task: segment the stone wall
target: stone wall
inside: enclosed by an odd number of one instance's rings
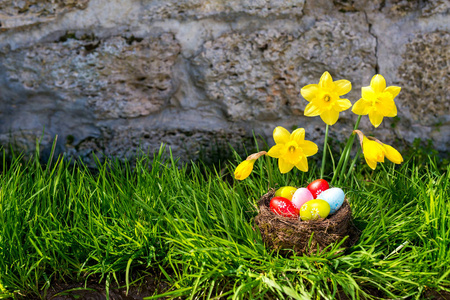
[[[289,129],[299,126],[306,129],[307,139],[322,144],[325,125],[319,118],[307,118],[302,114],[307,102],[300,95],[301,86],[316,83],[324,71],[329,71],[335,79],[349,79],[354,86],[348,97],[352,103],[359,99],[361,87],[367,85],[374,74],[381,73],[390,85],[402,86],[402,90],[396,101],[399,113],[397,118],[386,119],[376,131],[365,116],[360,127],[367,134],[373,134],[387,143],[410,144],[415,138],[432,139],[437,150],[447,153],[450,145],[449,40],[450,1],[441,0],[386,0],[364,1],[339,0],[80,0],[0,0],[0,144],[12,143],[19,149],[32,152],[37,137],[41,139],[41,147],[48,152],[54,136],[58,134],[58,151],[90,160],[93,151],[111,156],[132,157],[139,147],[151,153],[157,150],[162,142],[169,145],[175,155],[185,160],[194,159],[201,153],[216,155],[215,150],[228,144],[238,148],[253,145],[252,131],[271,141],[272,129],[279,124]],[[357,117],[347,110],[329,132],[333,138],[343,140],[350,132]]]

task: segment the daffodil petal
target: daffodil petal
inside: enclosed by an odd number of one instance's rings
[[[298,164],[295,165],[297,169],[298,168],[300,171],[307,172],[308,170],[308,165],[307,158],[304,156],[303,156]]]
[[[234,173],[234,177],[238,180],[243,180],[247,178],[251,173],[252,172],[255,160],[245,160],[238,165]]]
[[[288,162],[281,158],[278,161],[278,163],[279,169],[282,174],[288,173],[294,166],[294,165]]]
[[[376,97],[377,98],[375,93],[371,86],[361,87],[361,97],[369,102],[376,101]]]
[[[338,81],[334,81],[335,87],[335,91],[339,96],[344,95],[350,92],[352,87],[351,82],[347,80],[336,80]]]
[[[376,128],[381,124],[384,116],[376,111],[373,110],[369,112],[369,119],[373,126]]]
[[[296,141],[298,145],[299,144],[303,142],[305,137],[305,129],[303,128],[298,128],[292,132],[290,138],[290,140]]]
[[[285,149],[286,147],[282,144],[278,144],[280,145],[275,145],[272,147],[270,149],[267,154],[268,155],[271,157],[278,158],[282,157],[285,153],[286,152]]]
[[[394,98],[400,93],[401,89],[401,87],[394,86],[390,86],[386,88],[385,91],[386,92],[390,93],[393,97]]]
[[[320,111],[319,107],[315,106],[313,103],[309,103],[305,108],[304,113],[305,116],[312,117],[320,115]]]
[[[365,158],[366,162],[372,170],[375,170],[377,163],[376,161],[371,160],[366,157]]]
[[[353,105],[352,112],[358,115],[367,115],[369,112],[371,108],[370,104],[362,98],[359,100]]]
[[[386,86],[386,82],[383,76],[379,74],[376,74],[372,79],[370,83],[370,85],[375,93],[376,94],[382,93],[385,90]]]
[[[346,99],[337,99],[335,103],[336,110],[340,112],[344,111],[352,107],[350,100]]]
[[[334,88],[334,86],[332,78],[328,71],[324,72],[320,79],[318,87],[329,90],[333,90]]]
[[[358,115],[362,115],[362,116],[366,115],[371,111],[372,107],[369,102],[361,98],[353,104],[352,112]]]
[[[399,164],[403,162],[403,158],[399,152],[394,148],[393,147],[386,144],[383,144],[383,146],[386,152],[386,158],[392,162],[396,164]]]
[[[321,118],[326,124],[331,125],[335,124],[337,121],[339,117],[339,112],[335,110],[331,109],[332,110],[327,110],[323,111],[320,115]]]
[[[313,142],[305,140],[300,144],[299,145],[302,149],[304,154],[308,157],[309,156],[315,155],[318,151],[318,146]]]
[[[280,126],[278,126],[274,129],[273,133],[273,137],[276,144],[285,144],[289,142],[290,138],[290,134],[288,130]]]
[[[309,84],[301,89],[301,94],[306,100],[310,102],[311,101],[314,99],[319,91],[318,85],[316,84]]]

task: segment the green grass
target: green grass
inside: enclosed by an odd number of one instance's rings
[[[19,157],[14,158],[9,167],[2,170],[0,181],[0,298],[45,297],[47,290],[56,282],[86,282],[92,279],[104,285],[106,291],[114,287],[136,285],[148,274],[158,274],[169,286],[169,290],[158,291],[168,297],[248,299],[252,298],[337,299],[344,294],[352,299],[384,297],[397,298],[424,299],[427,289],[450,291],[450,167],[437,166],[431,158],[425,165],[410,160],[397,167],[388,163],[378,166],[375,172],[368,172],[367,166],[360,165],[342,187],[350,199],[356,225],[363,231],[357,244],[343,253],[334,251],[308,256],[283,257],[265,248],[253,222],[259,197],[268,190],[266,167],[271,168],[275,182],[280,186],[288,185],[305,186],[319,175],[314,165],[308,173],[296,172],[283,176],[275,169],[276,163],[259,159],[250,178],[240,182],[231,181],[232,164],[218,172],[197,164],[180,167],[169,154],[165,158],[162,150],[151,159],[143,155],[133,166],[113,160],[98,164],[98,171],[95,175],[78,162],[70,164],[61,159],[42,166],[36,158],[25,162]]]

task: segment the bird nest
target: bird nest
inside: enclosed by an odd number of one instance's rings
[[[307,221],[303,221],[299,218],[290,218],[281,216],[274,213],[270,210],[270,201],[274,196],[274,190],[262,196],[259,202],[259,213],[254,220],[260,230],[262,238],[266,246],[279,252],[284,255],[294,252],[298,255],[307,254],[309,255],[325,249],[329,250],[333,247],[327,247],[346,238],[341,247],[349,247],[355,244],[359,237],[360,231],[353,225],[352,218],[351,209],[347,198],[336,213],[323,219]]]

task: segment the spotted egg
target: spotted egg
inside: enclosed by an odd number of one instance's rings
[[[326,201],[330,206],[330,214],[333,214],[339,210],[343,203],[345,199],[345,194],[342,189],[334,187],[326,190],[320,193],[317,197],[317,199],[321,199]]]
[[[299,214],[299,210],[295,207],[289,199],[282,197],[278,197],[271,198],[270,205],[270,210],[276,214],[280,215],[281,216],[292,218],[298,218]]]
[[[330,207],[328,203],[324,200],[320,199],[313,199],[303,204],[300,210],[300,216],[301,220],[307,221],[310,220],[316,220],[320,218],[325,218],[329,215],[330,211]]]

